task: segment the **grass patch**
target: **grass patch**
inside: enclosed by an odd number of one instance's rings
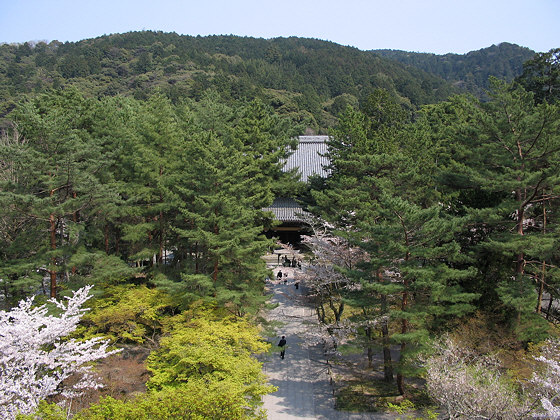
[[[337,390],[335,397],[335,407],[337,410],[350,412],[381,412],[394,411],[394,407],[401,405],[404,401],[408,401],[417,410],[424,410],[433,408],[433,404],[430,400],[423,388],[407,384],[407,398],[406,400],[398,393],[395,381],[388,383],[380,379],[371,381],[359,380],[348,381],[342,387]]]
[[[388,407],[388,403],[397,401],[399,397],[395,383],[388,383],[382,380],[377,381],[352,381],[347,383],[336,392],[335,408],[342,411],[357,412],[372,412],[383,411]]]

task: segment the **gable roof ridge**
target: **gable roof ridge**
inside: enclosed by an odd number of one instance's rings
[[[327,141],[329,137],[328,135],[317,135],[313,136],[299,136],[298,138],[300,143],[323,143]]]

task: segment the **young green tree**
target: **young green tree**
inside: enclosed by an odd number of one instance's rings
[[[183,117],[182,128],[185,137],[181,150],[176,151],[180,165],[180,172],[171,189],[178,199],[178,214],[173,223],[173,230],[177,235],[177,254],[181,256],[181,280],[163,281],[167,287],[186,302],[202,297],[227,305],[234,313],[242,314],[248,311],[255,311],[264,300],[262,292],[267,274],[265,265],[261,258],[271,244],[263,234],[264,226],[270,224],[270,217],[262,212],[261,208],[269,206],[273,199],[273,188],[281,170],[280,159],[285,156],[291,140],[282,129],[285,125],[284,121],[275,117],[270,109],[257,102],[249,104],[235,114],[231,109],[216,102],[217,98],[207,95],[200,103],[186,105],[181,111]],[[209,119],[204,117],[206,109],[217,118]]]
[[[41,228],[41,223],[27,213],[21,211],[20,201],[14,193],[17,184],[24,181],[19,162],[24,158],[24,153],[27,148],[26,141],[19,133],[16,126],[11,126],[0,134],[0,206],[3,210],[0,214],[0,276],[2,293],[10,304],[15,304],[18,299],[39,288],[43,277],[37,270],[41,263],[34,251],[38,232]]]
[[[135,124],[139,111],[140,104],[135,99],[116,96],[102,99],[96,103],[92,124],[92,137],[102,146],[105,165],[98,173],[103,189],[103,193],[98,195],[95,205],[96,209],[96,217],[91,222],[89,227],[94,238],[96,248],[104,251],[107,255],[128,257],[122,238],[124,226],[131,216],[128,199],[131,198],[127,189],[127,183],[131,180],[129,163],[132,155],[130,144],[136,137],[136,129]]]
[[[133,134],[123,148],[122,164],[124,168],[125,191],[128,220],[124,220],[123,233],[123,240],[129,242],[128,258],[132,260],[146,260],[157,265],[162,264],[169,237],[172,233],[170,226],[177,212],[177,198],[173,191],[173,187],[181,175],[179,168],[183,145],[183,134],[175,110],[169,100],[160,95],[154,95],[147,102],[140,104],[133,121]]]
[[[235,148],[226,146],[221,140],[210,135],[194,141],[191,145],[192,160],[190,169],[198,175],[192,179],[190,189],[182,189],[181,194],[183,204],[179,207],[182,216],[190,227],[176,230],[180,236],[197,246],[195,272],[187,272],[183,275],[186,285],[206,283],[205,287],[215,299],[221,303],[231,303],[236,313],[242,313],[254,305],[260,298],[266,275],[266,269],[260,258],[269,246],[269,242],[262,234],[263,228],[259,221],[261,212],[259,204],[263,198],[270,197],[270,187],[256,182],[250,173],[252,165],[248,158]]]

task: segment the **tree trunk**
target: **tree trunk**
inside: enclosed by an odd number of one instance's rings
[[[153,234],[150,230],[150,232],[148,232],[148,242],[151,250],[152,249],[153,239]],[[148,265],[150,268],[153,267],[153,259],[154,254],[150,254],[150,259],[149,257]],[[143,265],[143,262],[142,263]]]
[[[542,298],[544,291],[545,278],[546,270],[546,262],[547,261],[543,260],[542,265],[541,276],[539,285],[538,298],[537,304],[536,313],[540,314],[542,305]],[[546,217],[546,206],[543,202],[543,235],[547,234],[546,233],[547,218]]]
[[[198,245],[198,241],[197,243],[196,241],[194,250],[195,266],[195,274],[199,274],[200,272],[199,264]]]
[[[550,314],[552,309],[553,299],[552,294],[550,294],[550,298],[547,309],[547,314],[546,319],[549,320],[550,318]]]
[[[157,259],[157,266],[161,266],[163,262],[164,236],[163,212],[160,208],[159,219],[159,244],[158,242],[159,247]],[[159,175],[160,179],[162,178],[164,171],[163,165],[159,167]],[[164,198],[160,193],[160,203],[164,203]]]
[[[392,359],[390,349],[390,344],[388,326],[388,319],[383,320],[381,329],[382,331],[383,353],[384,361],[384,380],[387,382],[391,382],[394,380],[392,364]]]
[[[406,343],[404,340],[401,344],[399,362],[401,368],[397,376],[397,383],[398,391],[401,395],[405,395],[404,376],[402,373],[403,355],[406,347]],[[408,262],[410,255],[410,242],[407,230],[404,221],[401,216],[397,214],[401,222],[403,229],[405,244],[407,250],[405,254],[405,262]],[[403,283],[404,289],[402,295],[402,300],[401,309],[404,313],[406,311],[408,304],[408,292],[409,282],[405,275],[403,279]],[[408,322],[405,317],[401,321],[401,334],[406,334],[408,331]]]
[[[405,395],[404,376],[400,370],[397,376],[397,385],[399,394]],[[405,290],[403,293],[402,301],[402,305],[401,309],[404,311],[406,309],[408,302],[408,291],[407,293],[408,282],[406,279],[404,282]],[[406,319],[402,319],[401,328],[401,333],[405,335],[408,331],[408,323]],[[407,344],[403,341],[401,344],[400,353],[399,364],[402,365],[403,361],[403,354]]]
[[[546,263],[544,260],[542,263],[541,278],[540,276],[538,295],[537,305],[536,312],[538,314],[540,314],[542,309],[542,299],[544,291],[545,278],[546,268]]]
[[[105,251],[108,256],[109,253],[109,229],[108,222],[107,222],[104,227],[104,243]]]
[[[373,357],[372,336],[372,328],[370,327],[366,327],[365,332],[366,332],[367,342],[367,352],[368,364],[368,368],[372,368],[373,366]]]
[[[332,299],[329,299],[329,305],[335,317],[335,323],[338,325],[341,319],[342,314],[344,309],[344,302],[341,302],[338,306],[338,310]]]
[[[118,228],[117,227],[115,234],[115,255],[120,256],[120,236]]]
[[[51,267],[49,271],[50,277],[50,298],[56,298],[57,294],[57,283],[56,260],[56,256],[53,255],[51,259]],[[55,215],[51,213],[49,217],[49,221],[50,227],[49,226],[50,238],[50,246],[52,251],[56,250],[56,222]]]
[[[219,268],[218,263],[218,255],[216,255],[215,258],[214,264],[213,277],[214,285],[218,284],[217,283],[218,271]],[[219,227],[216,223],[214,226],[214,233],[216,236],[217,237],[219,233]],[[214,213],[217,218],[217,210],[215,210]]]
[[[77,210],[73,212],[73,220],[76,224],[79,220],[79,211]],[[73,199],[75,199],[77,198],[77,194],[74,190],[72,194]]]
[[[160,211],[159,218],[159,230],[160,228],[159,237],[159,250],[157,262],[160,266],[163,262],[164,242],[164,234],[163,217],[163,213],[164,212]]]
[[[217,256],[214,262],[213,275],[213,280],[215,286],[217,284],[218,272],[219,267],[218,264],[218,259]]]
[[[517,252],[516,261],[516,275],[520,290],[520,295],[524,294],[523,293],[523,279],[525,264],[524,252]],[[520,235],[524,235],[523,225],[524,219],[524,208],[522,207],[518,208],[517,228],[517,233]],[[519,325],[521,322],[521,310],[517,309],[517,324]]]
[[[77,224],[79,220],[79,210],[78,212],[77,210],[73,212],[73,222]],[[72,274],[75,275],[77,271],[77,267],[73,265],[72,270]],[[77,197],[77,193],[74,191],[72,195],[75,200]]]
[[[320,305],[316,306],[316,310],[319,321],[324,324],[325,322],[325,312],[324,308],[322,304],[318,304]]]
[[[392,364],[392,359],[390,349],[390,341],[388,325],[388,318],[384,318],[381,325],[382,337],[383,352],[384,362],[384,380],[387,382],[391,382],[394,380]],[[381,293],[381,313],[384,317],[387,313],[387,295]],[[378,269],[376,273],[377,278],[379,283],[384,283],[382,271],[381,269]]]

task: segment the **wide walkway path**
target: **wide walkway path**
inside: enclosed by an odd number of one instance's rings
[[[268,412],[268,420],[313,419],[336,419],[347,420],[370,419],[394,419],[395,415],[388,415],[368,413],[349,413],[336,411],[329,377],[321,346],[317,345],[312,338],[317,323],[314,311],[304,303],[302,288],[296,289],[293,280],[294,269],[282,269],[283,272],[288,272],[288,283],[274,279],[268,284],[272,295],[272,303],[278,304],[276,308],[269,311],[268,319],[280,323],[276,331],[278,336],[269,338],[273,344],[277,344],[281,335],[286,335],[287,345],[285,359],[281,359],[278,351],[265,361],[263,370],[268,376],[270,383],[278,387],[278,391],[264,397],[264,407]]]

